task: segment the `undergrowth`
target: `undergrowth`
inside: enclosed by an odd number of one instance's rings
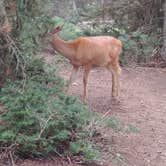
[[[24,157],[42,157],[51,152],[55,152],[57,154],[81,154],[84,160],[92,160],[96,156],[95,147],[90,139],[89,134],[87,131],[87,126],[89,126],[93,113],[77,99],[72,96],[68,96],[63,93],[64,81],[58,76],[53,75],[53,71],[42,69],[42,61],[38,58],[31,62],[37,65],[30,65],[27,67],[27,71],[29,78],[23,88],[22,86],[22,82],[18,80],[14,82],[10,80],[8,80],[0,92],[0,102],[4,105],[5,109],[0,115],[0,153],[3,154],[8,149],[10,153]]]

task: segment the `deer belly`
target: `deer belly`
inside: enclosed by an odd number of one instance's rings
[[[107,66],[108,64],[108,62],[109,64],[111,60],[109,56],[101,54],[95,54],[94,56],[90,55],[82,56],[75,58],[71,60],[71,63],[76,66],[82,66],[88,64],[92,65],[93,66]]]
[[[95,56],[92,60],[92,64],[98,66],[106,66],[109,62],[110,64],[110,60],[111,61],[109,56],[101,55],[99,56]]]

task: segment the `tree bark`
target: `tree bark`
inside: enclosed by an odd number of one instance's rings
[[[164,12],[164,19],[163,32],[163,41],[162,54],[163,59],[166,61],[166,0],[165,0],[163,8]]]
[[[105,1],[103,0],[101,0],[102,12],[102,21],[106,20],[105,19]]]
[[[11,27],[9,23],[5,8],[4,1],[2,0],[0,2],[0,35],[4,35],[8,34],[11,30]]]
[[[11,29],[8,19],[7,14],[5,8],[5,4],[3,0],[0,0],[0,88],[1,88],[5,79],[5,78],[9,77],[9,76],[11,73],[11,59],[10,61],[11,56],[9,54],[9,50],[8,46],[9,47],[8,43],[7,38],[6,38],[8,34],[11,30]]]
[[[4,1],[2,0],[0,2],[0,28],[2,28],[2,26],[3,26],[6,14],[6,12],[4,6]]]
[[[78,11],[75,0],[72,0],[73,8],[73,9],[76,14],[77,15],[78,15]]]

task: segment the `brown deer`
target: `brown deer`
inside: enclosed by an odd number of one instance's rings
[[[120,40],[110,36],[106,36],[84,37],[80,37],[70,41],[65,41],[61,39],[58,35],[58,31],[59,33],[61,31],[63,26],[57,26],[57,27],[50,31],[49,33],[52,37],[51,42],[52,47],[58,52],[69,60],[73,67],[72,72],[70,77],[69,86],[72,84],[75,79],[76,74],[80,66],[82,66],[84,70],[83,80],[84,88],[83,94],[83,98],[84,100],[87,96],[87,85],[88,77],[90,70],[93,66],[99,66],[106,67],[112,74],[112,97],[117,97],[119,94],[119,81],[118,74],[120,74],[121,70],[119,63],[119,54],[121,53],[122,47],[122,43]]]

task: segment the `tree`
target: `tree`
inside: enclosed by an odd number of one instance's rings
[[[166,0],[165,1],[163,8],[164,14],[164,18],[163,31],[163,41],[162,54],[163,59],[166,61]]]
[[[8,19],[5,8],[4,3],[2,0],[0,3],[0,28],[1,26],[0,30],[0,34],[4,36],[4,34],[8,34],[11,30],[11,29]]]
[[[7,13],[6,13],[4,1],[0,1],[0,56],[1,54],[0,61],[0,87],[2,86],[4,79],[10,75],[11,75],[11,70],[12,72],[11,65],[11,64],[9,52],[9,44],[8,35],[11,30],[11,27],[8,20]]]
[[[72,0],[73,7],[73,11],[78,15],[78,11],[75,0]]]

